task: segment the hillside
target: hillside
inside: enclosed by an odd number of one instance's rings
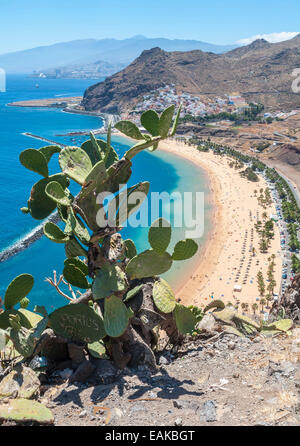
[[[291,110],[300,107],[300,96],[292,92],[291,87],[293,79],[292,74],[294,69],[300,66],[300,34],[292,40],[274,44],[269,43],[264,40],[258,40],[249,45],[222,54],[206,53],[199,50],[184,52],[167,52],[157,47],[144,52],[131,64],[125,69],[88,89],[85,93],[83,103],[86,110],[100,110],[104,112],[116,113],[127,108],[132,108],[138,96],[165,85],[174,83],[177,89],[192,94],[212,96],[228,94],[234,91],[239,91],[248,101],[261,102],[270,110]]]
[[[131,62],[144,50],[158,46],[167,51],[187,51],[197,49],[219,53],[227,51],[236,47],[236,45],[227,46],[215,45],[201,41],[157,38],[149,38],[142,36],[135,36],[131,38],[122,40],[112,39],[88,39],[66,42],[0,55],[0,66],[8,72],[17,73],[30,73],[33,71],[45,71],[62,68],[67,71],[74,65],[83,69],[89,64],[97,64],[97,61],[107,62],[112,65],[112,73],[118,63],[125,67]]]

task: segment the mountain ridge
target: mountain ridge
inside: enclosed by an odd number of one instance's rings
[[[144,49],[149,49],[156,46],[160,46],[167,51],[201,49],[208,51],[225,52],[238,46],[236,45],[216,45],[205,42],[193,40],[170,39],[162,38],[149,38],[139,35],[131,38],[123,39],[82,39],[66,42],[57,43],[4,54],[0,54],[0,66],[8,72],[23,72],[42,71],[56,68],[62,66],[85,64],[89,64],[101,60],[112,64],[121,63],[126,65],[133,61]]]
[[[280,109],[291,110],[300,107],[300,96],[292,92],[293,70],[300,66],[300,35],[288,41],[273,44],[263,40],[254,41],[249,45],[238,48],[222,54],[217,54],[196,50],[185,52],[167,52],[157,47],[150,50],[145,51],[126,68],[103,81],[90,87],[86,90],[82,104],[86,110],[91,111],[97,110],[108,113],[118,113],[124,109],[132,108],[138,97],[165,85],[175,84],[176,88],[185,92],[196,95],[205,95],[212,97],[228,94],[238,91],[249,101],[264,103],[267,109]]]

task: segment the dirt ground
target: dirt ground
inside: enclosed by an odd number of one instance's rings
[[[89,383],[83,384],[78,383],[70,384],[58,376],[52,378],[52,382],[42,386],[39,400],[54,412],[55,426],[199,426],[211,425],[220,426],[265,425],[298,425],[300,421],[300,329],[295,329],[292,337],[257,338],[252,341],[247,338],[238,338],[232,335],[225,334],[214,340],[189,342],[188,347],[184,346],[176,355],[166,352],[158,359],[159,365],[157,373],[153,374],[147,367],[142,366],[135,370],[117,370],[109,360],[97,360],[97,369]]]

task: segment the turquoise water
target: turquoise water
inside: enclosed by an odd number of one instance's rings
[[[35,88],[36,80],[19,76],[10,76],[7,80],[7,93],[0,93],[0,149],[1,173],[0,177],[1,193],[1,214],[0,251],[15,243],[41,223],[20,212],[20,207],[26,206],[31,187],[40,177],[24,168],[19,162],[19,153],[26,148],[37,148],[47,144],[22,134],[28,132],[71,145],[78,145],[87,138],[79,136],[75,141],[68,137],[57,136],[68,132],[98,128],[102,126],[101,118],[65,113],[57,109],[42,109],[7,107],[6,104],[13,101],[61,96],[74,96],[83,94],[84,90],[95,81],[85,80],[56,80],[42,79],[38,81],[40,88]],[[30,295],[31,307],[37,304],[46,306],[49,310],[65,304],[66,300],[45,282],[45,277],[51,276],[54,269],[59,273],[63,270],[64,251],[63,246],[52,243],[44,237],[29,248],[7,261],[0,264],[0,296],[4,295],[5,290],[10,281],[17,275],[26,272],[32,274],[35,279],[35,285]],[[196,191],[205,191],[208,198],[208,186],[206,176],[189,161],[157,151],[155,154],[143,153],[134,159],[133,175],[130,181],[131,185],[143,180],[151,181],[151,192]],[[147,248],[147,228],[125,228],[123,234],[124,238],[130,237],[135,241],[139,250]],[[193,268],[194,260],[175,264],[167,277],[174,287],[179,284],[180,276]],[[113,143],[120,156],[128,149],[128,140],[114,136]],[[210,224],[210,205],[207,201],[205,214],[206,232],[199,241],[200,245],[204,243]],[[172,244],[184,237],[184,229],[176,227]],[[54,159],[50,165],[52,174],[58,170],[58,162]]]

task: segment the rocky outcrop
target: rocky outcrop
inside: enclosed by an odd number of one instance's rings
[[[274,303],[270,312],[270,316],[275,319],[282,316],[287,317],[291,319],[296,323],[300,324],[300,274],[297,274],[294,279],[291,285],[280,299]]]

